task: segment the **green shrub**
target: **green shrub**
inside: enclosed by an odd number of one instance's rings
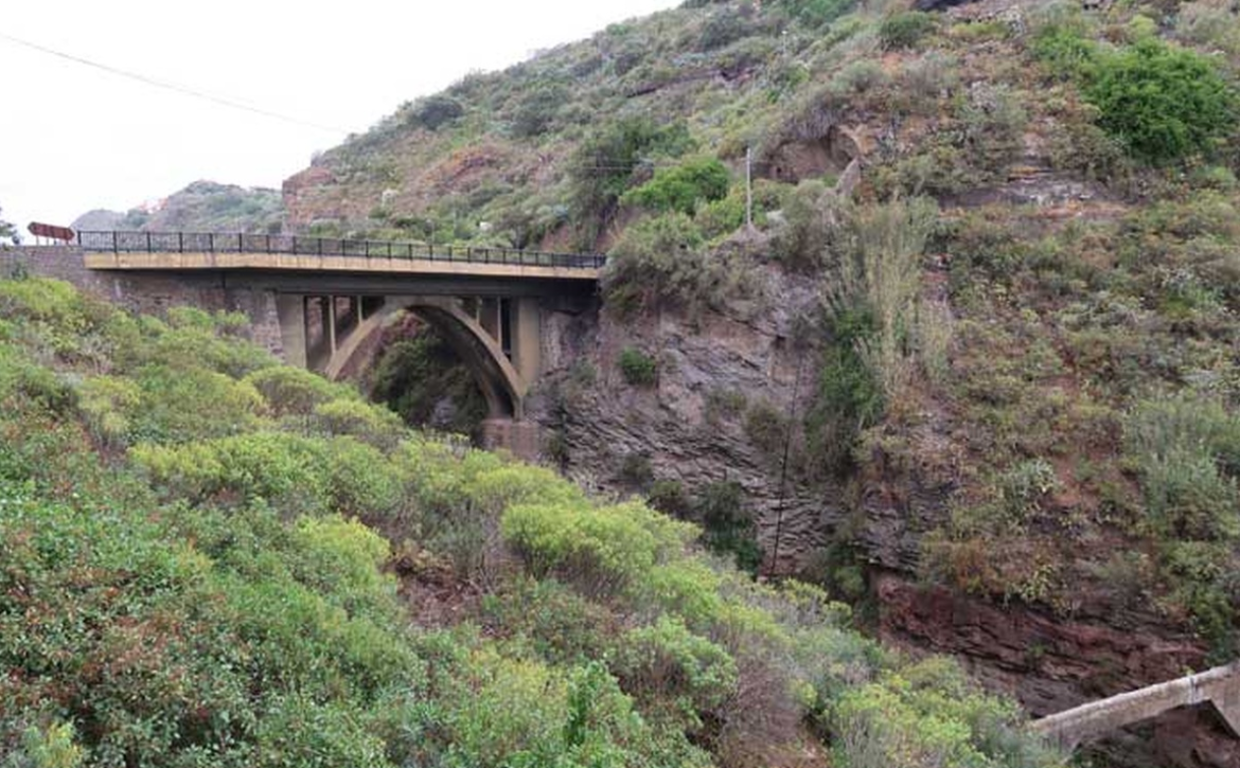
[[[1207,0],[1198,0],[1179,6],[1176,21],[1176,30],[1183,37],[1205,47],[1221,50],[1233,56],[1240,55],[1240,31],[1237,27],[1234,13],[1222,2]]]
[[[635,179],[635,173],[655,155],[677,157],[692,148],[693,142],[684,123],[675,123],[659,127],[651,119],[643,117],[622,119],[604,126],[581,143],[574,154],[569,172],[574,218],[581,227],[585,247],[591,248],[606,222],[610,219],[621,196]]]
[[[653,386],[657,382],[658,374],[658,366],[656,361],[636,348],[626,347],[621,352],[617,360],[617,364],[625,381],[632,386],[645,387]]]
[[[330,435],[341,436],[348,435],[384,451],[392,450],[406,433],[399,417],[386,408],[378,407],[357,399],[348,398],[334,400],[317,405],[314,409],[313,416],[324,432]]]
[[[865,94],[887,84],[889,78],[885,71],[879,63],[867,59],[854,61],[846,65],[834,75],[830,84],[831,93],[841,96],[845,96]]]
[[[667,515],[681,519],[687,519],[691,512],[691,500],[682,483],[677,480],[661,479],[654,481],[647,496],[647,501],[651,507]]]
[[[406,118],[409,124],[433,131],[461,117],[465,111],[461,103],[450,97],[443,95],[434,95],[420,100],[407,109]]]
[[[969,89],[968,98],[959,103],[958,116],[963,124],[968,163],[979,172],[976,180],[1003,178],[1010,163],[1018,158],[1023,150],[1023,135],[1029,118],[1024,108],[1021,94],[1004,85],[993,86],[983,83]]]
[[[774,462],[780,461],[784,455],[786,443],[789,437],[787,416],[768,400],[762,399],[751,402],[745,413],[744,430],[752,445],[758,449],[759,454]]]
[[[85,751],[75,742],[76,732],[72,722],[52,723],[45,728],[30,726],[21,734],[21,744],[16,753],[8,753],[0,766],[7,768],[79,768],[86,756]]]
[[[278,417],[291,414],[305,416],[310,414],[316,406],[343,397],[356,394],[351,388],[334,384],[322,376],[308,370],[291,366],[273,366],[250,373],[244,380],[261,394],[272,414]]]
[[[570,99],[570,90],[562,83],[543,83],[529,89],[525,92],[513,117],[512,128],[514,135],[524,138],[540,136],[548,130],[555,120],[557,114]]]
[[[887,16],[879,25],[878,34],[880,41],[886,49],[891,50],[912,48],[938,27],[937,19],[934,15],[919,11],[906,11]]]
[[[671,213],[643,221],[627,228],[611,251],[600,283],[606,304],[622,316],[667,300],[687,302],[700,300],[704,241],[701,232],[689,217],[680,213]]]
[[[785,224],[775,232],[774,252],[788,268],[800,271],[812,271],[821,268],[826,262],[828,255],[827,251],[836,231],[841,206],[832,189],[818,179],[800,182],[784,204],[783,213]]]
[[[1151,162],[1167,162],[1195,153],[1212,151],[1221,139],[1233,132],[1237,109],[1237,95],[1210,59],[1194,52],[1148,38],[1117,52],[1102,57],[1097,64],[1095,76],[1085,89],[1086,98],[1100,110],[1099,125],[1119,140],[1138,158]]]
[[[856,4],[856,0],[780,0],[778,5],[800,22],[811,28],[820,28],[833,21],[851,10]]]
[[[361,768],[388,768],[384,743],[365,728],[360,708],[333,703],[320,703],[304,693],[276,697],[269,706],[260,724],[256,735],[264,765],[295,766],[310,768],[328,768],[345,765]]]
[[[135,379],[142,391],[142,405],[133,416],[131,433],[134,439],[168,442],[182,442],[233,434],[254,428],[265,409],[263,397],[249,384],[223,374],[174,362],[145,366],[137,372]]]
[[[704,237],[711,240],[733,233],[745,223],[745,198],[735,191],[725,197],[698,207],[693,221],[700,228]],[[754,213],[756,225],[765,221],[762,210],[758,208]]]
[[[578,504],[516,504],[506,510],[502,519],[503,536],[516,550],[536,577],[557,573],[593,594],[625,594],[675,600],[682,586],[664,580],[693,574],[670,573],[659,565],[679,561],[684,546],[698,534],[695,526],[665,517],[636,502],[600,508]]]
[[[600,649],[609,647],[613,640],[606,635],[612,620],[605,608],[583,598],[569,587],[552,579],[538,581],[526,578],[504,587],[496,594],[484,596],[482,606],[487,628],[493,632],[522,639],[530,643],[539,657],[553,663],[584,663],[600,655]]]
[[[1086,31],[1084,25],[1074,18],[1049,24],[1038,29],[1034,35],[1032,45],[1032,53],[1056,78],[1064,80],[1087,77],[1091,74],[1100,56],[1098,45],[1085,36]]]
[[[853,466],[853,450],[861,432],[878,421],[884,411],[884,397],[878,382],[859,352],[861,341],[873,333],[873,322],[868,314],[847,313],[834,318],[831,327],[831,343],[825,348],[814,396],[805,416],[807,469],[813,477],[841,475]]]
[[[702,26],[699,43],[701,50],[708,51],[724,47],[744,37],[750,32],[748,20],[743,15],[732,8],[726,6],[711,14]]]
[[[1141,402],[1125,423],[1125,452],[1140,471],[1150,525],[1160,536],[1191,540],[1235,539],[1240,536],[1240,489],[1236,486],[1240,471],[1240,418],[1230,413],[1218,402],[1189,396]]]
[[[107,376],[97,376],[86,380],[78,386],[78,407],[97,439],[105,443],[122,444],[127,440],[133,419],[142,401],[142,390],[131,380]]]
[[[854,348],[865,362],[887,401],[892,402],[899,396],[912,373],[912,333],[920,284],[921,259],[938,218],[938,205],[927,197],[849,209],[844,225],[839,266],[829,283],[829,304],[831,313],[838,318],[849,318],[859,314],[868,314],[873,323],[873,334],[853,336]]]
[[[21,350],[7,344],[0,343],[0,401],[15,401],[23,407],[29,403],[35,403],[53,413],[64,411],[74,405],[75,393],[70,385],[51,370],[35,363]]]
[[[956,768],[993,763],[1028,766],[1058,766],[1062,758],[1026,732],[1018,709],[984,693],[969,681],[954,662],[940,658],[923,661],[877,682],[844,693],[832,718],[833,754],[842,764],[857,768],[913,768],[917,766],[934,765]]]
[[[638,452],[633,452],[624,456],[617,474],[620,480],[633,488],[642,489],[648,486],[653,480],[654,476],[649,457],[646,453]]]
[[[283,433],[248,433],[240,435],[190,443],[179,446],[137,445],[130,451],[136,464],[150,474],[153,481],[173,494],[193,500],[204,501],[222,494],[236,494],[245,499],[261,498],[273,503],[299,499],[307,500],[311,509],[320,508],[326,497],[326,479],[322,474],[324,447],[321,441]]]
[[[677,211],[691,216],[700,204],[720,200],[727,196],[730,182],[727,169],[718,159],[711,157],[690,158],[673,167],[657,169],[653,178],[644,184],[625,193],[620,200],[623,204],[637,205],[659,212]]]
[[[701,542],[710,549],[718,553],[732,556],[736,565],[740,570],[756,574],[762,562],[762,552],[757,543],[755,522],[752,511],[745,506],[743,489],[740,484],[732,481],[720,481],[707,484],[693,502],[693,518],[702,524],[704,531]]]
[[[663,615],[651,626],[631,630],[619,640],[614,667],[624,689],[649,707],[667,707],[671,710],[659,714],[677,719],[679,727],[692,735],[703,729],[703,716],[713,715],[735,691],[738,681],[737,665],[725,650],[709,640],[691,633],[682,621]]]

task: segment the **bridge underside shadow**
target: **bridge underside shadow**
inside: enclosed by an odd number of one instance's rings
[[[503,447],[524,458],[536,458],[540,448],[536,424],[525,421],[525,399],[541,370],[541,311],[537,297],[459,297],[411,294],[360,296],[277,294],[276,301],[286,361],[337,379],[360,368],[386,328],[404,312],[413,314],[434,328],[473,375],[488,405],[488,418],[482,423],[483,443],[488,447]]]
[[[531,383],[516,367],[518,361],[537,376],[537,316],[527,309],[524,329],[518,328],[515,337],[520,340],[523,329],[533,348],[513,347],[510,325],[523,319],[507,302],[465,301],[443,297],[395,296],[382,298],[382,304],[350,326],[346,334],[336,334],[336,347],[334,351],[320,341],[307,364],[335,380],[355,369],[384,331],[403,312],[410,312],[432,326],[473,374],[486,400],[490,418],[522,418],[523,401]]]

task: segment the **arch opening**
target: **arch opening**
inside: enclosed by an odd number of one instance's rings
[[[412,316],[434,332],[436,341],[424,343],[422,352],[438,359],[446,365],[452,364],[443,358],[442,352],[449,351],[467,371],[486,404],[485,419],[521,419],[525,383],[514,367],[505,348],[503,328],[487,328],[475,302],[439,297],[394,296],[385,298],[381,309],[368,317],[340,347],[324,370],[330,378],[361,378],[379,364],[381,349],[399,341],[402,335],[400,325]]]

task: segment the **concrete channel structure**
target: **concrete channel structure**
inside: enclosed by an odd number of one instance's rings
[[[1211,703],[1233,735],[1240,736],[1240,660],[1233,663],[1096,701],[1044,717],[1031,723],[1031,728],[1065,751],[1072,751],[1079,745],[1126,726],[1146,720],[1176,708]]]

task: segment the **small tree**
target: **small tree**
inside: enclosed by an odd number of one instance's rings
[[[720,200],[727,196],[730,182],[728,171],[722,162],[712,157],[700,157],[690,159],[674,167],[657,169],[652,180],[623,194],[622,203],[639,205],[659,212],[676,211],[692,216],[699,204]]]
[[[9,240],[16,244],[20,244],[20,236],[15,227],[10,223],[0,217],[0,241]],[[2,209],[0,209],[0,215],[2,215]]]
[[[1134,156],[1152,162],[1163,162],[1177,159],[1196,152],[1208,151],[1232,130],[1237,113],[1237,97],[1211,60],[1190,50],[1169,45],[1154,38],[1147,38],[1121,51],[1101,58],[1097,64],[1093,81],[1085,90],[1086,98],[1100,109],[1099,125],[1126,145]]]

